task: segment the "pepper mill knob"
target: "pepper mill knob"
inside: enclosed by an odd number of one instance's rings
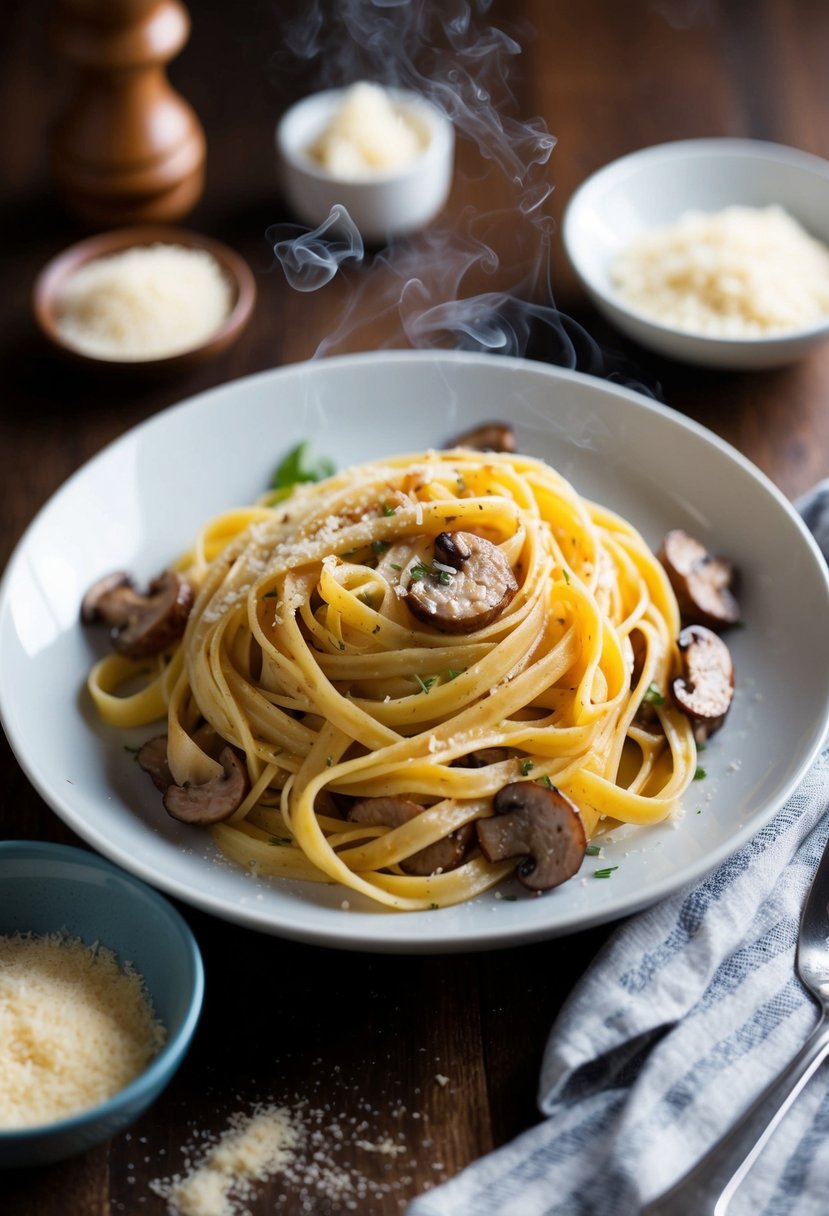
[[[205,137],[201,124],[189,104],[169,85],[165,65],[183,47],[190,33],[190,15],[180,0],[58,0],[53,16],[52,32],[58,55],[77,67],[80,77],[76,93],[56,127],[52,143],[52,164],[57,185],[73,212],[96,226],[175,221],[187,213],[199,199],[204,188]]]

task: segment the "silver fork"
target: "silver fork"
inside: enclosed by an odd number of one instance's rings
[[[674,1186],[642,1209],[642,1216],[724,1216],[735,1191],[806,1084],[829,1053],[829,847],[827,843],[803,911],[797,949],[797,968],[799,976],[819,1005],[820,1015],[817,1025],[795,1058],[761,1094],[719,1142]]]

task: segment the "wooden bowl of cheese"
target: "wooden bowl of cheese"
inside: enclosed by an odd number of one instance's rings
[[[36,324],[53,348],[88,368],[158,369],[173,372],[190,368],[221,354],[241,335],[252,313],[256,297],[255,279],[245,260],[228,246],[202,234],[172,226],[144,226],[118,229],[93,235],[61,252],[44,267],[33,287],[33,307]]]

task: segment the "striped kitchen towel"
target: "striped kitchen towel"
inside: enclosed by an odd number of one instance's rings
[[[825,750],[775,820],[704,880],[625,922],[608,941],[566,1003],[550,1033],[541,1068],[539,1103],[545,1121],[409,1205],[408,1216],[637,1216],[643,1204],[669,1187],[693,1165],[796,1053],[817,1021],[816,1007],[795,975],[795,948],[804,900],[829,835],[829,749]],[[732,1199],[728,1216],[826,1216],[829,1211],[829,1068],[823,1067],[809,1083]],[[829,486],[827,482],[797,504],[825,553],[829,555]]]

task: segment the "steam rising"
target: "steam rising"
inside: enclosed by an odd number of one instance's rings
[[[331,281],[342,263],[351,260],[361,263],[364,255],[364,245],[360,234],[347,211],[342,205],[334,205],[325,223],[311,231],[293,224],[269,229],[269,238],[272,242],[274,255],[281,265],[287,280],[294,289],[301,292],[316,291]],[[333,229],[336,234],[327,239],[327,233]]]
[[[378,320],[391,334],[379,345],[454,348],[533,357],[652,390],[631,378],[621,361],[606,355],[578,324],[556,310],[550,284],[550,256],[554,222],[547,206],[554,187],[547,168],[556,143],[543,118],[519,119],[509,79],[523,51],[518,38],[487,23],[488,0],[340,0],[340,4],[311,0],[284,33],[286,52],[317,70],[316,88],[341,87],[363,79],[422,92],[453,121],[458,145],[454,190],[462,197],[463,185],[473,180],[486,186],[478,193],[493,199],[492,211],[481,213],[448,205],[447,216],[424,231],[366,256],[359,233],[344,208],[336,206],[326,221],[312,232],[289,225],[273,226],[266,235],[290,285],[299,292],[317,291],[339,274],[345,281],[345,310],[335,332],[321,342],[314,356],[333,354],[348,338],[350,350],[359,348],[359,329],[375,325],[369,344],[375,349]]]

